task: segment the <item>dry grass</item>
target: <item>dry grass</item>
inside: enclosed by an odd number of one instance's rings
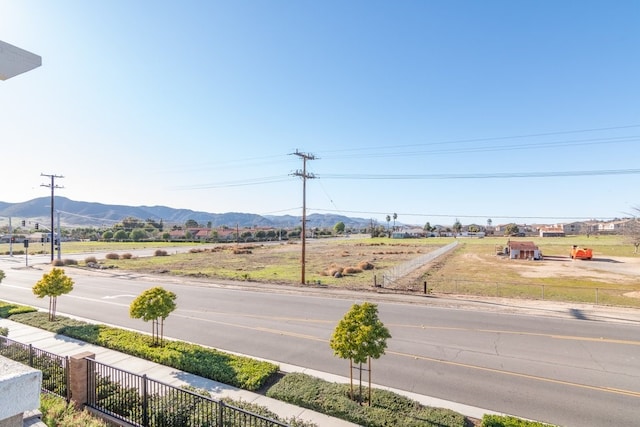
[[[121,259],[112,263],[118,267],[148,273],[160,273],[193,277],[260,281],[272,283],[297,284],[301,283],[301,242],[287,242],[274,244],[222,245],[194,250],[161,258],[155,257],[126,260]],[[373,275],[382,270],[410,260],[419,253],[426,253],[446,243],[422,240],[395,241],[387,239],[330,239],[308,241],[306,247],[305,278],[307,282],[357,289],[371,287],[374,282]]]

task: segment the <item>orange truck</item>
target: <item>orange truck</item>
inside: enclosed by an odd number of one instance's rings
[[[571,254],[570,254],[572,259],[578,259],[591,260],[592,258],[592,249],[590,248],[580,248],[576,245],[573,245],[571,250]]]

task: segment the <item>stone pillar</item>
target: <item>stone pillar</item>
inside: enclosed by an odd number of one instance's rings
[[[75,407],[80,410],[82,409],[87,401],[88,392],[87,387],[87,381],[88,365],[87,358],[95,358],[95,353],[89,352],[83,352],[78,354],[74,355],[69,358],[69,383],[71,400]]]

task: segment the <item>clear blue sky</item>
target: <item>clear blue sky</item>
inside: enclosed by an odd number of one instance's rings
[[[0,83],[1,202],[21,202],[50,194],[40,173],[63,175],[56,194],[73,200],[139,206],[159,205],[218,213],[302,214],[302,179],[291,175],[303,165],[295,150],[317,156],[306,168],[317,177],[307,181],[307,213],[336,213],[379,220],[395,212],[399,222],[413,224],[487,223],[569,222],[574,219],[623,217],[640,202],[640,1],[369,1],[162,1],[0,0],[0,39],[42,56],[42,67]]]

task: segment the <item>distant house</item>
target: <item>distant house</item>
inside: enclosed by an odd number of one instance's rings
[[[617,220],[603,223],[599,224],[599,232],[615,233],[619,232],[623,230],[625,225],[629,220],[630,219],[626,219],[622,220]]]
[[[402,227],[401,230],[392,231],[391,238],[398,239],[411,238],[415,238],[426,237],[426,233],[423,228],[415,227]]]
[[[509,240],[507,246],[508,254],[510,259],[531,259],[538,260],[542,259],[542,255],[540,250],[533,242],[529,241],[513,241]]]
[[[542,237],[565,237],[565,232],[563,227],[561,226],[541,226],[539,229],[539,236]]]

